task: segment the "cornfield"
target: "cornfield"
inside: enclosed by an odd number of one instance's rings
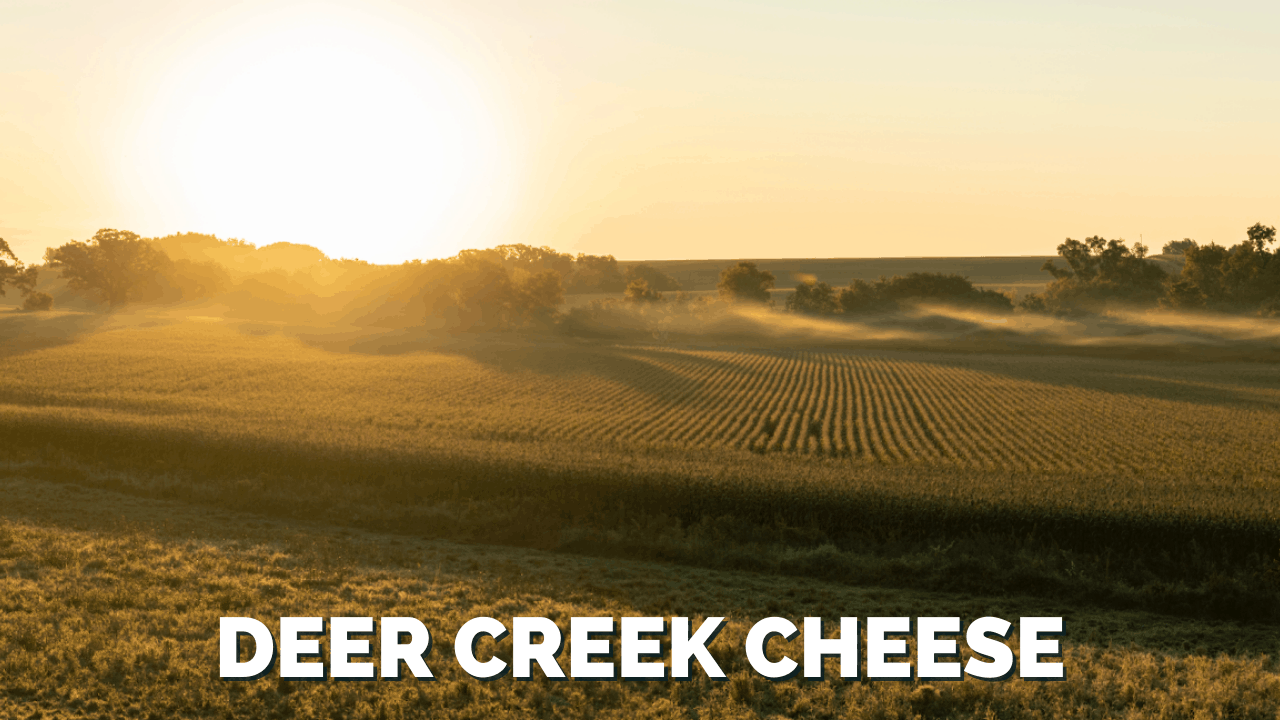
[[[1267,484],[1280,482],[1280,372],[1264,364],[1141,362],[1080,358],[770,349],[717,350],[517,343],[426,353],[387,356],[321,352],[283,336],[254,337],[199,328],[104,332],[76,344],[0,360],[0,405],[11,411],[61,413],[105,422],[156,422],[210,433],[257,428],[268,434],[305,432],[319,441],[413,447],[457,440],[497,440],[580,447],[713,449],[802,457],[846,459],[853,464],[918,464],[975,469],[1084,474],[1208,474]]]
[[[821,348],[618,346],[524,337],[453,340],[405,338],[401,346],[366,347],[333,338],[187,322],[102,328],[63,343],[0,356],[0,472],[281,516],[312,518],[399,533],[623,555],[941,590],[1024,592],[1213,617],[1272,619],[1279,591],[1280,371],[1268,364]]]

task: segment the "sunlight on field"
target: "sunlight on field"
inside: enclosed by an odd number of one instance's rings
[[[1077,610],[1052,602],[876,590],[794,579],[779,593],[769,577],[751,573],[696,572],[658,564],[577,558],[522,550],[418,541],[369,533],[334,532],[320,525],[266,521],[254,516],[198,511],[187,506],[19,479],[0,480],[9,503],[0,524],[0,712],[8,702],[23,703],[24,715],[62,707],[83,715],[192,716],[400,717],[429,709],[432,717],[632,717],[643,706],[651,717],[859,716],[1059,717],[1077,712],[1143,718],[1198,716],[1264,717],[1280,704],[1280,682],[1262,636],[1236,624],[1173,620],[1143,613]],[[750,673],[741,650],[749,624],[765,616],[980,614],[1067,614],[1074,640],[1064,651],[1068,680],[1060,683],[1002,682],[919,683],[843,681],[831,659],[827,682],[770,682]],[[574,615],[687,615],[698,621],[710,614],[727,616],[729,627],[711,644],[711,654],[731,679],[715,683],[698,674],[692,682],[483,682],[464,676],[451,659],[455,631],[468,617],[532,615],[564,620]],[[374,683],[289,682],[270,677],[246,683],[219,682],[210,671],[218,616],[247,614],[273,625],[279,616],[320,612],[330,615],[417,616],[432,629],[433,647],[427,658],[436,680]],[[770,653],[797,652],[800,643],[777,640]],[[510,638],[490,648],[510,662]]]
[[[844,458],[853,463],[918,463],[972,468],[1150,476],[1206,474],[1273,486],[1280,482],[1280,374],[1272,366],[1241,363],[1202,364],[1071,358],[808,349],[707,349],[652,346],[604,346],[533,340],[421,341],[407,354],[326,351],[335,335],[286,335],[273,325],[221,326],[200,319],[122,323],[65,344],[0,358],[0,412],[11,417],[64,417],[68,422],[154,424],[217,435],[249,434],[324,443],[409,448],[447,444],[450,439],[558,443],[579,447],[683,448]]]

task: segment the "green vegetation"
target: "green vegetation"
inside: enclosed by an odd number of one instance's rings
[[[759,269],[755,263],[743,261],[727,268],[722,272],[717,288],[721,297],[729,300],[767,303],[771,302],[769,291],[774,287],[775,277],[772,273]]]
[[[830,285],[820,282],[802,282],[787,300],[787,309],[799,313],[814,315],[834,315],[838,313],[856,315],[874,312],[895,312],[912,303],[937,303],[963,308],[980,309],[997,312],[1013,310],[1013,304],[1009,297],[996,291],[975,288],[969,280],[959,275],[936,273],[911,273],[905,276],[883,277],[873,284],[856,279],[837,295]]]
[[[1202,247],[1190,239],[1165,244],[1164,253],[1182,256],[1181,272],[1173,276],[1146,257],[1147,248],[1139,243],[1130,248],[1122,241],[1091,237],[1082,242],[1070,239],[1058,247],[1059,254],[1069,265],[1061,269],[1049,260],[1043,268],[1055,278],[1042,295],[1031,295],[1021,303],[1025,310],[1065,314],[1096,313],[1116,305],[1138,307],[1159,305],[1179,309],[1201,309],[1272,316],[1280,315],[1280,251],[1268,249],[1277,237],[1275,228],[1257,223],[1246,230],[1247,239],[1228,249],[1213,243]]]

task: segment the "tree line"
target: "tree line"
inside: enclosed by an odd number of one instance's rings
[[[23,309],[27,311],[47,310],[52,306],[53,298],[47,294],[36,290],[38,275],[38,268],[27,266],[18,259],[6,241],[0,237],[0,298],[6,295],[6,285],[18,290],[24,298]]]
[[[1229,248],[1213,243],[1202,245],[1190,239],[1168,242],[1161,253],[1182,260],[1179,272],[1172,276],[1149,257],[1146,245],[1093,236],[1082,240],[1068,239],[1056,248],[1064,267],[1049,259],[1041,268],[1053,278],[1042,293],[1029,295],[1017,303],[1003,293],[974,287],[966,278],[955,274],[917,273],[869,282],[855,279],[843,290],[813,280],[800,283],[786,301],[788,311],[813,315],[828,315],[891,311],[910,301],[931,300],[955,306],[997,311],[1017,310],[1058,315],[1071,315],[1101,312],[1112,306],[1151,307],[1280,316],[1280,248],[1270,249],[1276,241],[1276,228],[1257,223],[1246,230],[1246,239]],[[722,278],[721,295],[766,301],[775,278],[767,273],[761,274],[752,263],[741,263],[728,280]]]
[[[1042,268],[1053,278],[1043,292],[1025,297],[1015,306],[1022,311],[1061,314],[1096,312],[1114,304],[1280,315],[1280,250],[1274,249],[1276,229],[1259,223],[1247,228],[1246,239],[1230,248],[1186,239],[1165,244],[1164,255],[1181,258],[1180,272],[1172,276],[1147,256],[1147,246],[1094,236],[1081,240],[1068,239],[1057,247],[1059,263],[1049,259]],[[415,301],[429,314],[447,318],[452,326],[472,329],[503,328],[550,323],[567,294],[621,294],[624,302],[642,306],[666,302],[671,292],[688,301],[678,281],[650,264],[622,267],[612,255],[564,254],[548,247],[508,244],[486,249],[465,250],[448,259],[407,262],[398,269],[415,277]],[[216,296],[232,287],[235,268],[251,273],[276,257],[358,270],[373,267],[358,260],[331,260],[313,247],[282,242],[259,249],[245,242],[189,233],[146,240],[129,231],[102,229],[87,241],[73,241],[45,251],[44,266],[61,277],[73,291],[113,308],[132,302],[182,301]],[[986,311],[1012,311],[1016,303],[1004,293],[976,287],[966,278],[955,274],[917,272],[869,282],[857,278],[841,289],[809,277],[798,284],[784,302],[788,312],[820,316],[892,312],[910,303],[929,301]],[[716,286],[723,301],[772,305],[776,276],[745,260],[724,268]],[[24,295],[24,310],[49,310],[54,298],[37,290],[38,269],[20,262],[7,244],[0,238],[0,297],[8,286]]]
[[[1276,240],[1276,228],[1257,223],[1246,230],[1246,239],[1228,248],[1212,242],[1203,246],[1191,239],[1169,242],[1162,249],[1165,256],[1181,257],[1181,269],[1175,276],[1167,273],[1147,257],[1148,248],[1139,242],[1130,247],[1122,240],[1109,240],[1096,236],[1080,241],[1068,239],[1057,248],[1066,268],[1048,260],[1043,267],[1054,278],[1043,293],[1027,297],[1020,305],[1027,310],[1060,314],[1096,312],[1116,303],[1134,307],[1155,306],[1177,309],[1200,309],[1271,316],[1280,316],[1280,251],[1269,248]]]

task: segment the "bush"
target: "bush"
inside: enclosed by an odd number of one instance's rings
[[[999,292],[977,288],[965,277],[953,274],[933,273],[911,273],[905,276],[882,277],[874,284],[855,279],[839,296],[839,303],[846,313],[859,313],[896,310],[903,303],[922,300],[930,300],[956,306],[978,308],[994,311],[1012,311],[1013,304],[1009,297]]]
[[[640,264],[627,268],[623,277],[629,285],[638,280],[644,281],[651,290],[656,292],[677,291],[682,289],[681,284],[669,275],[647,264]]]
[[[22,308],[26,312],[47,311],[51,309],[54,301],[53,297],[46,293],[37,291],[33,291],[26,296]]]
[[[1191,309],[1203,307],[1206,300],[1205,294],[1193,283],[1183,278],[1170,283],[1166,291],[1165,297],[1161,298],[1160,305],[1165,308],[1184,309]]]
[[[646,280],[637,278],[630,281],[626,289],[625,296],[625,300],[629,302],[650,303],[659,302],[663,299],[661,293],[652,288]]]
[[[747,301],[765,303],[772,303],[770,291],[774,286],[775,276],[770,272],[760,270],[754,262],[742,261],[722,271],[717,287],[721,298],[733,301]]]
[[[786,307],[789,311],[803,314],[816,315],[832,315],[840,311],[841,307],[839,300],[833,288],[825,282],[805,282],[797,286],[794,293],[787,298]]]

